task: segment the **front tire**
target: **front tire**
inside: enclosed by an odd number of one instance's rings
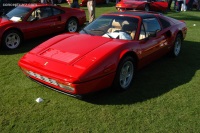
[[[22,37],[20,33],[21,32],[19,32],[15,30],[10,30],[6,32],[3,36],[3,40],[2,44],[3,42],[3,47],[6,49],[15,49],[19,47],[22,42]]]
[[[171,52],[172,56],[175,57],[179,56],[181,50],[182,42],[182,38],[181,34],[178,34],[176,37],[174,44],[174,46]]]
[[[129,56],[127,56],[123,58],[120,62],[118,66],[117,72],[113,83],[113,88],[118,90],[119,91],[124,91],[128,89],[129,89],[132,84],[134,75],[135,75],[135,66],[133,57]]]
[[[78,29],[78,22],[75,18],[71,18],[67,21],[66,28],[67,32],[76,32]]]

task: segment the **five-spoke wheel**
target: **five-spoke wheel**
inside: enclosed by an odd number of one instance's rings
[[[78,21],[74,18],[70,18],[72,19],[69,19],[66,25],[66,30],[69,32],[76,32],[78,29]]]
[[[16,49],[21,44],[22,40],[21,34],[17,31],[15,30],[10,30],[6,32],[3,37],[3,47],[7,49]]]
[[[180,54],[182,42],[182,38],[181,34],[178,34],[176,37],[174,44],[174,46],[172,52],[172,56],[176,57]]]
[[[129,89],[132,83],[135,72],[135,66],[133,57],[129,56],[125,56],[120,62],[118,66],[117,72],[115,78],[115,79],[113,83],[113,87],[119,90],[125,90]]]

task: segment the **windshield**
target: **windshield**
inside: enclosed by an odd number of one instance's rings
[[[137,18],[121,16],[115,16],[111,15],[109,16],[102,16],[98,18],[94,21],[88,25],[78,33],[84,34],[88,34],[97,36],[101,36],[105,37],[114,38],[120,39],[120,35],[121,36],[125,36],[121,38],[122,39],[130,40],[134,38],[133,35],[131,38],[127,36],[131,36],[131,34],[136,32],[138,26],[138,20]]]
[[[18,6],[18,7],[15,8],[6,14],[5,16],[9,18],[8,19],[18,18],[22,20],[23,20],[26,15],[31,11],[31,8]]]

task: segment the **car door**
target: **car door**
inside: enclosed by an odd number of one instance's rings
[[[36,9],[30,14],[30,15],[27,20],[26,35],[27,36],[32,37],[30,38],[34,37],[50,34],[55,32],[55,17],[54,19],[51,7],[41,7]]]
[[[64,18],[61,16],[65,15],[66,16],[65,12],[62,10],[58,9],[54,7],[52,7],[53,15],[51,18],[53,22],[54,21],[55,22],[54,29],[54,31],[59,32],[59,31],[63,31],[65,29],[66,23],[66,19],[62,19]]]
[[[155,11],[165,11],[167,9],[168,5],[168,3],[162,0],[155,0],[151,2],[150,5],[151,9]]]
[[[167,36],[164,34],[162,32],[161,26],[157,19],[158,18],[152,17],[154,18],[149,18],[143,19],[141,27],[141,29],[139,37],[140,46],[141,50],[142,60],[145,64],[147,64],[156,59],[162,56],[165,53],[163,52],[166,48],[167,42]]]

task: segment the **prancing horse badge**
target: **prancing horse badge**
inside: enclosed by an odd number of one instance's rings
[[[45,66],[49,63],[47,62],[45,62],[44,65]]]

